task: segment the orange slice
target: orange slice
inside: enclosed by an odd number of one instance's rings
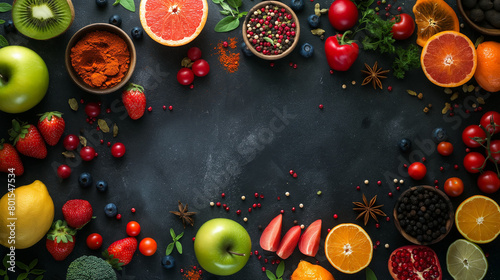
[[[208,6],[206,0],[141,0],[140,7],[140,21],[145,31],[152,39],[161,44],[169,46],[179,46],[187,44],[196,38],[203,29],[207,20],[208,10]]]
[[[351,274],[356,273],[367,267],[370,263],[373,255],[373,245],[369,236],[363,228],[355,224],[348,223],[344,223],[338,225],[331,230],[327,236],[325,242],[325,253],[328,260],[336,269],[344,273]]]
[[[468,240],[475,243],[487,243],[493,241],[500,233],[500,207],[494,200],[488,197],[480,195],[477,195],[470,197],[461,203],[457,209],[455,215],[455,223],[460,233]]]
[[[435,84],[442,87],[454,87],[462,85],[470,80],[474,75],[477,65],[477,55],[474,45],[470,39],[461,33],[454,31],[444,31],[432,36],[425,44],[421,54],[421,66],[425,74],[430,81]]]
[[[291,276],[290,280],[335,280],[332,274],[326,269],[319,265],[315,265],[301,259],[298,266],[295,270]]]
[[[417,25],[417,44],[423,47],[428,39],[437,33],[448,30],[459,31],[460,28],[458,18],[453,9],[443,0],[418,0],[413,7],[413,12],[415,16],[415,21]]]

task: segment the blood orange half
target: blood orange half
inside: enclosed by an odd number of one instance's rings
[[[473,43],[467,36],[455,31],[443,31],[432,36],[425,44],[421,54],[421,66],[425,74],[430,81],[435,84],[442,87],[454,87],[462,85],[470,80],[474,75],[477,65],[477,54]]]
[[[179,46],[187,44],[197,37],[204,27],[207,19],[208,11],[208,6],[206,0],[141,0],[140,7],[140,17],[141,23],[145,31],[152,39],[161,44],[169,46]]]

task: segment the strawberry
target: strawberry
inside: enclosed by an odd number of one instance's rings
[[[24,172],[24,168],[18,153],[16,149],[10,144],[4,143],[4,139],[0,139],[0,172],[12,173],[17,176],[21,176]]]
[[[116,241],[109,246],[103,253],[104,258],[112,265],[114,269],[120,270],[122,266],[127,265],[131,261],[134,254],[137,248],[137,239],[134,237],[128,237],[123,239]]]
[[[47,150],[44,142],[39,132],[35,126],[30,124],[24,123],[20,123],[16,120],[12,120],[12,128],[9,130],[10,140],[14,141],[14,145],[18,151],[20,153],[26,156],[32,157],[40,159],[44,159],[47,155]]]
[[[144,88],[141,86],[136,84],[130,83],[122,94],[122,101],[131,119],[136,120],[142,117],[145,111],[146,105],[146,98],[144,92]]]
[[[65,221],[58,220],[52,224],[51,228],[47,234],[46,243],[46,247],[49,252],[54,258],[55,260],[60,261],[64,260],[72,251],[75,246],[75,237],[76,231],[68,227]]]
[[[37,126],[46,143],[51,146],[55,146],[61,137],[64,132],[65,126],[65,122],[62,117],[62,113],[55,111],[53,112],[47,112],[41,115]]]
[[[76,229],[80,229],[88,223],[93,218],[92,213],[93,215],[93,210],[91,205],[88,201],[80,199],[74,199],[68,201],[63,205],[62,210],[64,218],[68,225]]]

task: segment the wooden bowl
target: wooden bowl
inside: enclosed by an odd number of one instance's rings
[[[473,22],[469,17],[462,4],[462,0],[457,0],[457,6],[460,14],[467,24],[477,31],[485,35],[494,36],[500,36],[500,29],[482,27]]]
[[[77,31],[70,40],[67,46],[65,54],[65,66],[71,78],[79,87],[88,92],[96,94],[107,94],[118,90],[125,85],[126,85],[133,73],[136,63],[136,51],[133,42],[126,32],[124,32],[120,27],[105,23],[94,23],[86,26]],[[94,31],[106,31],[117,35],[124,40],[127,45],[130,55],[129,67],[125,75],[120,82],[111,87],[103,89],[97,87],[93,87],[83,81],[83,80],[74,69],[71,62],[71,50],[74,45],[87,34]]]
[[[263,59],[268,60],[277,60],[282,58],[290,54],[297,45],[299,40],[300,32],[300,26],[298,18],[294,12],[290,7],[283,3],[276,1],[263,1],[251,8],[245,18],[242,28],[243,39],[246,45],[251,52],[256,56]],[[295,31],[296,35],[294,40],[291,46],[281,54],[273,55],[265,55],[261,52],[258,52],[252,45],[247,37],[247,24],[250,19],[251,15],[257,10],[261,8],[267,6],[265,5],[270,5],[277,6],[281,8],[285,8],[288,13],[292,15],[292,21],[296,24]]]
[[[396,227],[403,237],[414,244],[421,245],[428,245],[436,243],[440,241],[447,236],[451,229],[453,225],[454,221],[454,211],[453,206],[450,200],[446,194],[432,186],[427,186],[416,186],[409,189],[403,192],[398,199],[396,203],[393,211],[394,221]],[[442,234],[437,238],[429,242],[420,242],[414,237],[405,232],[405,231],[401,226],[398,217],[397,208],[401,201],[409,192],[421,187],[437,194],[443,198],[449,209],[449,218],[445,226],[447,231],[443,234]]]

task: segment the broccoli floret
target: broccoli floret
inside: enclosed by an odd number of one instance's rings
[[[117,278],[116,274],[111,265],[107,262],[101,258],[94,256],[87,256],[85,255],[74,260],[69,266],[67,271],[66,280],[116,280]]]

